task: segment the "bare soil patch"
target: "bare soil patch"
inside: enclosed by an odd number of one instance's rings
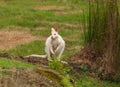
[[[34,29],[39,30],[44,30],[48,28],[43,27],[39,26]]]
[[[100,53],[96,54],[97,53],[95,49],[94,51],[94,47],[89,45],[81,49],[81,51],[72,56],[71,60],[75,63],[78,64],[84,64],[82,63],[87,64],[92,67],[89,68],[92,68],[93,71],[96,72],[95,70],[100,68],[96,65],[100,64],[101,64],[100,58],[102,57],[98,54]],[[89,46],[90,46],[90,47],[89,48]],[[100,66],[101,65],[99,65],[99,66]]]
[[[55,15],[64,15],[75,14],[79,14],[83,12],[81,11],[67,11],[69,12],[61,11],[57,11],[56,10]]]
[[[22,69],[18,68],[20,69],[14,68],[9,68],[7,69],[3,67],[4,68],[1,68],[2,71],[6,71],[7,72],[2,74],[4,74],[4,78],[3,76],[1,77],[0,78],[0,87],[55,87],[56,84],[52,81],[46,77],[42,75],[39,73],[37,73],[37,71],[30,69],[24,69],[20,68]]]
[[[53,6],[49,5],[51,6],[41,6],[36,8],[39,10],[61,10],[65,9],[69,9],[71,8],[67,6],[63,6],[51,5]]]
[[[6,5],[5,1],[0,1],[0,7],[4,7]]]
[[[22,31],[14,30],[15,31],[7,30],[1,30],[0,33],[0,50],[9,49],[15,47],[17,46],[15,45],[17,45],[30,42],[36,40],[43,40],[46,38],[42,36],[36,37],[37,36],[32,36],[31,34],[26,31]]]

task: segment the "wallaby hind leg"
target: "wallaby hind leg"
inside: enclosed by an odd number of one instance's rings
[[[51,60],[51,55],[50,51],[48,47],[46,47],[45,50],[47,57],[48,60]]]
[[[60,61],[61,56],[64,50],[64,46],[59,46],[57,50],[56,51],[58,55],[58,61]]]

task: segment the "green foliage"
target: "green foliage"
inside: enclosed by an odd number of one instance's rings
[[[64,87],[73,87],[73,86],[70,82],[70,77],[69,76],[65,76],[61,82],[62,83]]]
[[[87,71],[88,69],[87,65],[86,64],[82,64],[80,67],[81,70],[83,71]]]
[[[49,61],[49,66],[50,68],[58,71],[64,74],[68,74],[67,73],[70,69],[70,67],[66,66],[59,61],[58,62],[57,58],[54,58],[50,63]]]
[[[73,87],[71,81],[70,83],[70,79],[71,79],[69,74],[68,73],[69,69],[70,71],[70,67],[66,66],[59,61],[58,62],[57,58],[54,58],[50,63],[49,61],[49,66],[50,68],[58,71],[63,74],[64,77],[62,78],[61,83],[64,87]]]

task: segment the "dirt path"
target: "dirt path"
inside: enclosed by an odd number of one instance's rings
[[[66,9],[70,9],[70,7],[68,6],[62,6],[52,5],[48,5],[46,6],[40,6],[35,8],[38,10],[61,10]]]

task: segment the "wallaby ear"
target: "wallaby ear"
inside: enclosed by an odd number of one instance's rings
[[[54,28],[51,28],[51,31],[55,31]]]
[[[56,28],[54,28],[57,33],[58,31],[58,29]]]
[[[58,32],[57,28],[51,28],[51,31],[54,32]]]

